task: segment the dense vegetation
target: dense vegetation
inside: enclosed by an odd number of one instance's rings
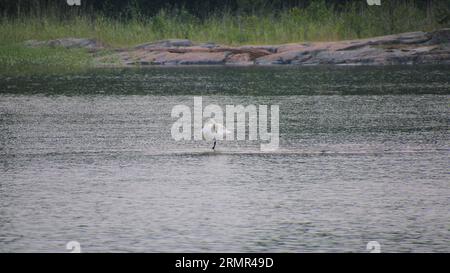
[[[2,0],[0,6],[2,17],[0,32],[2,36],[1,43],[19,42],[28,39],[46,39],[71,36],[98,38],[107,43],[122,46],[166,38],[187,38],[197,41],[212,41],[230,44],[257,43],[280,43],[309,40],[333,40],[374,36],[407,31],[426,30],[449,26],[450,0],[430,1],[382,1],[382,6],[368,6],[365,0],[352,1],[250,0],[235,0],[153,1],[135,0],[121,1],[117,0],[95,1],[81,0],[81,7],[67,5],[65,0],[58,1]]]
[[[12,65],[27,62],[35,64],[44,63],[74,63],[80,66],[79,58],[83,59],[83,52],[75,51],[76,58],[70,53],[63,51],[56,53],[44,50],[19,48],[23,41],[31,39],[44,40],[65,37],[77,37],[96,38],[112,46],[128,46],[150,41],[168,38],[186,38],[200,42],[210,41],[227,44],[277,44],[290,42],[350,39],[421,30],[430,30],[450,26],[450,0],[403,0],[393,1],[381,0],[382,6],[368,6],[365,0],[345,0],[341,1],[311,0],[197,0],[190,1],[162,0],[147,1],[143,0],[81,0],[81,6],[68,6],[65,0],[1,0],[0,5],[0,64]]]

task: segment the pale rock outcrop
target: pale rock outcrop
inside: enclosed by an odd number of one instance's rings
[[[383,36],[364,39],[330,42],[316,42],[294,43],[279,45],[253,45],[233,47],[209,42],[196,44],[186,39],[171,39],[152,42],[129,48],[116,49],[110,48],[111,54],[99,54],[95,57],[96,63],[100,66],[190,65],[328,65],[392,65],[415,64],[450,64],[450,29],[442,29],[431,32],[414,32]],[[69,48],[86,48],[95,51],[105,48],[103,44],[95,40],[89,39],[67,38],[47,41],[28,41],[24,44],[31,47],[48,46],[52,47],[59,46]]]

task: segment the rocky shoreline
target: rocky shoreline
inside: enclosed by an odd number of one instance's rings
[[[148,43],[129,48],[113,48],[91,39],[66,38],[47,41],[27,41],[24,45],[32,47],[48,46],[52,47],[59,46],[70,48],[87,48],[92,52],[96,66],[102,67],[106,66],[123,67],[162,65],[276,65],[399,65],[422,64],[450,64],[450,29],[442,29],[431,32],[411,32],[365,39],[331,42],[313,42],[258,46],[251,45],[234,47],[211,43],[195,43],[185,39],[172,39]]]

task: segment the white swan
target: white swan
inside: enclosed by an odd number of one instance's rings
[[[203,137],[207,140],[213,140],[213,145],[212,149],[215,150],[217,139],[222,139],[228,135],[232,133],[224,127],[222,123],[217,123],[215,120],[211,118],[205,124],[202,130],[203,134]]]

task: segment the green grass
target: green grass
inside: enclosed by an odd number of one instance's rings
[[[368,7],[363,0],[357,4],[353,3],[339,10],[332,6],[326,6],[323,1],[314,1],[312,5],[304,9],[296,8],[274,12],[258,12],[242,14],[226,12],[212,14],[207,18],[199,19],[182,9],[162,10],[153,17],[143,17],[137,10],[131,19],[124,20],[112,19],[100,14],[93,14],[68,13],[62,16],[53,10],[45,11],[14,19],[3,17],[0,21],[0,66],[35,65],[59,66],[60,65],[77,67],[90,65],[89,54],[82,50],[73,50],[42,48],[36,49],[22,47],[23,41],[32,39],[45,40],[66,37],[94,38],[114,47],[124,47],[167,38],[186,38],[196,42],[213,42],[232,45],[251,44],[276,44],[307,41],[330,41],[361,38],[404,32],[421,30],[426,31],[449,26],[448,16],[450,9],[448,1],[438,1],[431,11],[420,9],[411,1],[384,1],[381,7],[374,6]]]
[[[72,49],[43,47],[41,48],[30,48],[19,45],[4,45],[0,47],[0,63],[5,66],[26,65],[30,66],[37,65],[42,66],[55,65],[79,67],[85,66],[90,64],[91,58],[88,52],[83,49]]]
[[[0,74],[11,75],[16,75],[24,73],[27,74],[35,74],[41,72],[45,73],[50,71],[57,72],[69,72],[79,70],[85,68],[90,67],[92,63],[92,56],[84,49],[76,49],[54,48],[47,47],[37,48],[32,48],[26,47],[21,44],[13,44],[9,45],[0,45]]]
[[[96,38],[113,46],[128,46],[155,40],[169,38],[187,38],[197,42],[208,41],[233,45],[246,44],[275,44],[291,42],[312,41],[327,41],[368,37],[409,31],[428,30],[449,26],[449,19],[442,21],[450,12],[450,4],[446,1],[441,1],[434,5],[432,11],[428,12],[415,6],[414,1],[398,1],[394,4],[385,3],[381,6],[368,6],[362,1],[358,4],[349,4],[342,10],[338,10],[332,6],[326,6],[323,1],[314,1],[312,5],[304,9],[296,8],[269,13],[257,12],[250,14],[234,14],[225,11],[220,13],[212,14],[207,18],[200,20],[183,9],[161,10],[154,17],[144,17],[137,11],[130,20],[121,20],[109,18],[100,14],[95,15],[87,14],[68,14],[62,19],[54,11],[42,12],[37,15],[23,16],[19,19],[14,19],[3,18],[0,22],[1,43],[15,43],[30,39],[44,40],[65,37],[79,37]]]

